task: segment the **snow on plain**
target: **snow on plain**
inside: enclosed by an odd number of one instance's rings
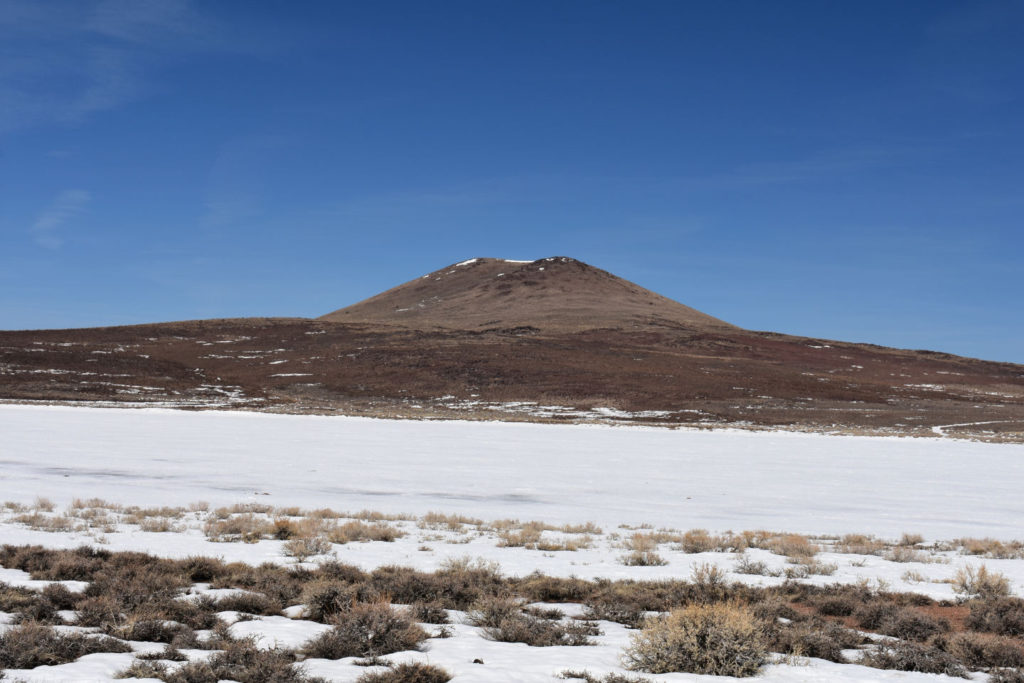
[[[272,505],[421,514],[437,510],[491,520],[513,518],[557,524],[591,522],[606,528],[590,548],[556,553],[498,545],[494,534],[419,528],[414,520],[390,522],[407,533],[394,542],[334,544],[336,559],[369,569],[391,563],[432,570],[451,558],[470,556],[498,562],[506,574],[521,575],[538,570],[550,575],[647,579],[688,576],[692,567],[709,562],[730,571],[730,579],[768,585],[783,578],[734,574],[739,557],[733,553],[690,553],[659,547],[665,566],[627,567],[621,563],[620,524],[711,530],[767,529],[814,534],[868,533],[892,539],[907,531],[940,541],[964,536],[1018,538],[1024,504],[1019,495],[1024,447],[949,440],[825,436],[809,434],[481,422],[424,422],[230,412],[198,412],[0,405],[0,499],[28,503],[43,495],[65,506],[75,498],[102,498],[121,504],[183,506],[202,499],[216,506],[248,501]],[[427,661],[449,668],[459,681],[548,681],[561,670],[589,668],[595,675],[621,670],[619,657],[630,636],[622,626],[603,621],[597,646],[537,648],[486,640],[475,627],[456,621],[453,638],[431,640],[428,652],[389,654],[389,661]],[[142,550],[166,556],[213,555],[231,561],[292,563],[280,541],[213,543],[203,534],[199,511],[176,532],[159,533],[120,523],[111,531],[46,532],[13,522],[11,513],[0,519],[0,541],[68,548],[96,542],[111,550]],[[808,577],[816,584],[866,579],[939,597],[953,596],[947,580],[959,566],[981,562],[937,550],[926,562],[896,563],[877,556],[852,556],[826,549],[816,559],[838,567],[833,575]],[[950,680],[942,676],[878,670],[811,659],[770,664],[759,678],[781,682]],[[26,681],[107,680],[131,662],[131,654],[89,655],[71,664],[9,673]],[[267,644],[296,645],[323,627],[298,619],[266,617],[236,623],[231,629]],[[307,660],[309,672],[332,680],[353,681],[367,670],[348,661]],[[988,568],[1007,574],[1017,595],[1024,591],[1024,560],[987,560]],[[751,548],[746,556],[781,572],[787,565],[784,557]],[[3,569],[0,581],[39,588],[45,585],[16,570]],[[647,676],[655,681],[715,681],[721,678],[683,674]]]
[[[278,415],[255,413],[1,405],[0,410],[0,499],[30,502],[39,494],[64,505],[77,497],[103,497],[126,505],[184,505],[199,499],[217,505],[253,499],[269,504],[421,514],[434,509],[486,518],[539,519],[549,523],[648,524],[685,529],[771,529],[814,534],[866,533],[893,538],[908,530],[936,540],[967,536],[1018,537],[1024,513],[1024,446],[922,438],[830,436],[781,432],[711,431],[617,426],[438,421],[393,421],[368,418]]]

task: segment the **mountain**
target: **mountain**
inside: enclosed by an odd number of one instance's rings
[[[492,258],[473,258],[433,272],[350,306],[322,316],[321,320],[336,322],[388,324],[415,329],[456,329],[473,330],[531,328],[536,331],[579,331],[591,329],[640,329],[662,326],[699,330],[721,330],[736,329],[732,325],[650,291],[605,271],[570,257],[551,257],[533,261],[514,261]]]
[[[570,257],[553,257],[525,262],[480,257],[452,265],[316,319],[272,318],[185,321],[121,327],[62,330],[0,331],[0,400],[67,404],[231,408],[297,413],[365,415],[378,417],[623,422],[666,425],[724,426],[927,436],[949,434],[1024,443],[1024,366],[960,357],[931,351],[899,349],[741,329]]]

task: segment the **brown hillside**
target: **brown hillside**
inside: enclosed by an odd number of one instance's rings
[[[605,271],[569,257],[551,257],[528,262],[489,258],[477,258],[452,265],[398,286],[366,300],[322,316],[321,321],[386,324],[424,330],[441,328],[471,330],[530,328],[534,331],[578,331],[603,328],[636,329],[651,327],[679,327],[695,330],[720,330],[735,329],[732,325],[650,291]]]

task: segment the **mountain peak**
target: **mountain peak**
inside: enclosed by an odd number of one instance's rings
[[[629,329],[664,325],[697,329],[734,327],[726,323],[572,257],[553,256],[530,261],[477,257],[452,264],[353,305],[322,316],[325,321],[386,324],[418,329],[440,328],[474,330],[514,328],[532,328],[538,331],[576,331],[601,328]]]

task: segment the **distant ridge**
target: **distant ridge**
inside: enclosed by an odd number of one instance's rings
[[[739,328],[570,257],[557,256],[529,262],[479,257],[456,263],[319,318],[256,318],[184,321],[92,329],[0,331],[0,402],[237,409],[400,418],[601,422],[808,430],[832,433],[965,437],[1024,444],[1024,366],[959,357],[933,351],[900,349]]]
[[[696,330],[735,330],[734,326],[574,258],[557,256],[531,261],[516,261],[494,258],[475,258],[450,265],[355,304],[324,315],[319,320],[334,322],[385,324],[415,329],[453,329],[474,330],[532,328],[538,331],[580,331],[588,329],[627,329],[651,326],[681,327]]]

